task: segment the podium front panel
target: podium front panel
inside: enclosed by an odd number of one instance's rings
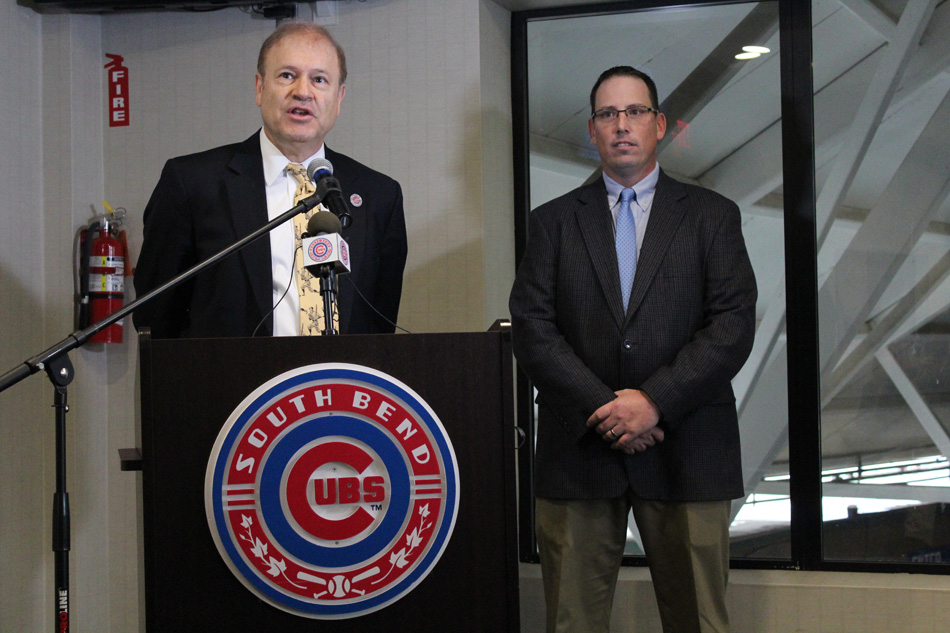
[[[473,633],[517,631],[519,623],[511,348],[504,333],[483,333],[171,340],[141,339],[142,428],[147,630],[151,633],[224,630],[232,632],[298,633],[307,631],[358,632],[388,631]],[[343,619],[317,619],[288,613],[258,598],[231,572],[214,543],[205,512],[205,475],[212,449],[221,429],[234,409],[259,386],[289,370],[320,363],[348,363],[383,372],[404,383],[427,403],[441,421],[453,445],[459,472],[459,507],[454,531],[439,561],[416,587],[398,600],[372,613]]]

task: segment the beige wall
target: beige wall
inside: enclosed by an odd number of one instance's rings
[[[506,312],[507,291],[486,296],[484,279],[510,275],[513,268],[513,237],[508,230],[503,237],[507,252],[485,252],[485,230],[501,221],[511,226],[510,107],[507,65],[507,13],[493,4],[461,0],[415,0],[411,2],[341,3],[330,30],[346,50],[349,76],[341,115],[326,144],[396,178],[403,186],[410,248],[399,324],[413,332],[481,330]],[[249,137],[261,124],[253,96],[254,67],[259,44],[275,24],[232,9],[208,14],[163,13],[143,16],[112,16],[102,21],[103,53],[123,54],[130,73],[131,126],[106,129],[104,137],[106,188],[112,203],[129,207],[133,251],[139,246],[141,212],[166,158]],[[496,80],[482,84],[481,67],[491,62]],[[483,192],[485,163],[494,171],[491,191]],[[482,160],[485,151],[493,153],[490,163]]]
[[[111,17],[40,15],[14,3],[0,2],[0,44],[5,62],[0,69],[0,348],[0,373],[64,337],[72,328],[72,249],[76,231],[105,200],[129,210],[128,229],[134,256],[138,251],[143,207],[167,157],[249,137],[260,124],[252,93],[255,52],[274,22],[254,19],[234,9],[207,14],[167,13]],[[347,50],[351,72],[343,114],[328,141],[331,146],[397,178],[404,187],[411,252],[401,322],[419,332],[480,330],[505,313],[513,270],[511,132],[508,62],[509,14],[489,0],[380,0],[339,4],[333,31]],[[137,444],[136,350],[130,342],[108,348],[89,346],[70,354],[78,376],[70,388],[68,483],[72,504],[73,630],[119,633],[141,630],[140,476],[120,471],[116,449]],[[37,374],[0,395],[0,631],[50,631],[53,615],[50,510],[54,482],[52,394],[46,378]],[[731,598],[737,631],[844,631],[861,621],[861,631],[946,631],[948,577],[774,572],[734,572]],[[616,631],[658,631],[645,571],[624,570],[615,618]],[[122,54],[130,71],[131,127],[105,127],[105,54]],[[536,566],[524,566],[522,576],[524,631],[537,631],[544,616]]]
[[[40,52],[42,39],[40,18],[9,2],[0,4],[0,44],[6,61],[0,69],[0,202],[0,366],[3,373],[40,349],[44,342],[44,228],[42,184]],[[47,466],[52,454],[53,425],[49,407],[53,396],[44,378],[37,376],[0,395],[0,525],[0,630],[25,631],[37,629],[53,592],[44,589],[52,585],[49,531],[42,529],[48,520],[53,481]]]

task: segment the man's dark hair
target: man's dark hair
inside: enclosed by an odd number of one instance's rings
[[[651,77],[645,73],[630,66],[616,66],[603,72],[599,77],[591,90],[590,97],[591,113],[593,114],[595,106],[595,99],[597,91],[604,81],[615,77],[622,76],[636,78],[642,80],[648,88],[650,96],[651,102],[650,106],[655,109],[659,109],[659,105],[657,89],[655,83]]]
[[[335,48],[338,58],[340,74],[340,85],[345,84],[347,76],[346,59],[342,48],[324,27],[308,22],[291,22],[282,22],[265,40],[260,49],[257,65],[257,72],[263,77],[266,58],[269,51],[279,42],[286,37],[300,34],[307,35],[316,39],[325,39]]]

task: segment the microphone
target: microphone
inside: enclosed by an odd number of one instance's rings
[[[348,206],[342,194],[341,187],[338,180],[332,176],[333,170],[332,163],[325,159],[315,159],[309,163],[307,169],[308,177],[316,184],[322,184],[327,187],[327,192],[322,201],[334,215],[338,217],[343,228],[347,228],[351,223],[351,217]]]
[[[317,211],[312,215],[307,224],[306,231],[302,236],[302,238],[314,237],[323,234],[339,233],[342,229],[342,224],[340,219],[332,213],[327,211]]]
[[[306,231],[302,236],[303,263],[307,270],[317,278],[323,278],[325,272],[331,270],[336,273],[341,274],[350,272],[350,264],[348,246],[339,233],[342,227],[341,221],[335,214],[325,211],[318,211],[312,215],[308,222]]]

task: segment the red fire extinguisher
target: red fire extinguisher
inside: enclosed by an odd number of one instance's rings
[[[125,209],[114,210],[106,204],[108,213],[96,219],[85,231],[81,237],[80,258],[80,276],[83,288],[80,297],[80,328],[103,320],[124,305],[124,281],[126,269],[126,247],[123,232],[118,231]],[[120,320],[95,334],[90,341],[103,343],[123,343],[123,321]]]

